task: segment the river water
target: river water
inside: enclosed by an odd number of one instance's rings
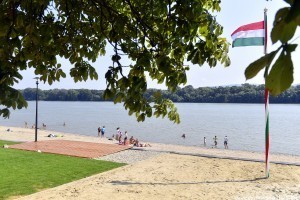
[[[116,128],[120,126],[121,132],[128,131],[129,136],[133,136],[138,138],[142,141],[171,144],[176,144],[190,146],[203,146],[203,138],[207,137],[207,147],[210,148],[213,144],[213,137],[217,135],[218,141],[218,148],[223,148],[223,140],[226,135],[229,139],[229,149],[264,152],[265,142],[265,116],[263,104],[219,104],[197,103],[181,103],[176,105],[180,114],[181,120],[181,124],[174,124],[167,119],[155,118],[148,118],[143,122],[137,122],[134,116],[128,116],[127,112],[120,103],[116,105],[111,102],[52,102],[40,101],[38,105],[39,111],[38,119],[40,127],[43,122],[47,125],[47,129],[61,132],[95,136],[97,135],[97,127],[106,126],[106,136],[109,137],[116,133]],[[270,104],[270,131],[271,143],[270,152],[296,155],[300,155],[300,105],[296,104]],[[35,122],[35,101],[30,101],[27,109],[17,110],[12,110],[10,118],[6,119],[0,118],[0,125],[5,126],[13,126],[24,127],[25,120],[31,127]],[[185,139],[180,136],[183,134],[187,135]],[[66,126],[62,126],[65,122]]]

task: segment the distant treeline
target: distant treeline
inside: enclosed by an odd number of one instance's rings
[[[171,99],[174,102],[217,103],[264,103],[264,85],[256,85],[244,84],[240,86],[212,87],[207,87],[193,88],[193,86],[187,86],[183,88],[178,88],[176,92],[173,93],[167,90],[152,89],[148,89],[145,95],[146,98],[151,100],[151,97],[154,92],[160,91],[163,97]],[[54,89],[50,90],[39,90],[39,100],[50,101],[105,101],[103,97],[103,90],[74,89]],[[270,96],[270,103],[300,103],[300,85],[294,86],[280,95],[276,97]],[[36,88],[26,88],[28,89],[21,90],[26,100],[35,100],[36,96]]]

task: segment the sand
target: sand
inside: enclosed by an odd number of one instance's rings
[[[152,144],[152,146],[144,149],[161,150],[195,155],[183,155],[171,153],[163,153],[149,159],[132,164],[66,184],[21,198],[22,199],[246,199],[300,199],[300,167],[291,165],[271,164],[271,177],[265,180],[264,163],[238,160],[202,157],[198,155],[205,155],[233,157],[243,157],[253,159],[261,159],[262,153],[235,151],[220,149],[205,149],[194,147],[187,147],[171,145],[156,144]],[[0,127],[0,140],[25,141],[34,141],[34,130],[30,129],[15,128],[11,128],[12,132],[7,132],[7,127]],[[63,139],[73,140],[101,142],[112,142],[106,139],[68,134],[64,134]],[[275,155],[271,158],[276,159],[281,162],[299,162],[299,156]],[[46,137],[50,132],[41,130],[39,133],[39,139],[54,139]]]

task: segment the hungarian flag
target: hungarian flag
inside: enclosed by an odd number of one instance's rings
[[[244,25],[235,30],[231,35],[233,42],[232,46],[234,47],[243,46],[261,46],[265,45],[266,41],[266,32],[264,20],[259,22],[252,23],[250,24]]]
[[[262,21],[244,25],[235,30],[231,35],[233,42],[232,46],[234,47],[243,46],[264,46],[264,52],[266,55],[267,39],[267,17],[266,12],[267,10],[265,8],[264,15],[264,20]],[[269,171],[269,150],[270,144],[269,123],[269,92],[266,88],[265,91],[265,114],[266,118],[265,135],[265,139],[266,143],[265,144],[266,171],[266,175],[268,178],[270,174]]]

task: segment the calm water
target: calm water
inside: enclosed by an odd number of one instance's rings
[[[229,148],[232,149],[264,152],[264,129],[265,125],[264,104],[218,104],[188,103],[176,104],[181,117],[181,123],[178,125],[171,122],[167,119],[155,118],[147,119],[142,123],[138,123],[134,116],[128,116],[127,111],[120,105],[115,105],[110,102],[41,102],[39,104],[39,124],[45,123],[48,130],[53,130],[62,132],[97,136],[97,127],[105,125],[106,129],[106,136],[110,136],[116,132],[116,128],[120,126],[122,133],[127,129],[129,136],[133,135],[143,141],[172,144],[176,144],[192,146],[203,146],[203,138],[207,137],[207,146],[211,147],[215,134],[219,139],[219,148],[223,148],[223,139],[226,134],[229,139]],[[280,105],[270,104],[270,120],[271,152],[289,154],[300,155],[300,123],[299,119],[300,111],[300,105]],[[17,126],[24,127],[24,121],[27,121],[30,127],[35,121],[35,103],[34,101],[29,103],[28,109],[12,111],[10,119],[4,119],[0,118],[0,125],[7,126]],[[181,138],[182,133],[186,133],[186,139]],[[65,121],[66,126],[62,126]]]

